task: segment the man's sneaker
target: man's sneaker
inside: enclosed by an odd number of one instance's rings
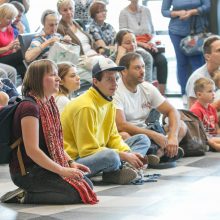
[[[159,164],[160,160],[160,159],[157,155],[151,154],[145,156],[147,160],[147,164],[150,165],[155,165]]]
[[[128,167],[124,167],[123,165],[123,168],[113,172],[107,172],[103,173],[102,177],[103,181],[103,182],[116,184],[123,185],[128,184],[137,177],[137,172],[133,169]]]
[[[183,148],[179,147],[178,146],[178,151],[177,155],[172,158],[170,158],[166,156],[164,156],[161,158],[160,159],[161,162],[172,162],[184,157],[184,152]]]
[[[24,198],[25,194],[24,190],[20,188],[17,189],[12,191],[11,191],[7,193],[0,198],[0,201],[3,203],[22,203],[24,202]]]

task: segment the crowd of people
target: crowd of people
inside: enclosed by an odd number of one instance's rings
[[[25,19],[25,14],[29,8],[29,1],[0,1],[0,108],[6,106],[10,98],[19,94],[16,88],[17,75],[22,75],[22,96],[28,99],[20,103],[14,113],[12,135],[14,140],[22,138],[20,148],[22,159],[22,165],[17,155],[17,151],[13,149],[9,165],[12,180],[19,188],[6,194],[1,197],[1,202],[9,203],[38,204],[72,204],[79,203],[94,204],[99,201],[93,189],[92,178],[100,173],[104,182],[110,184],[129,184],[137,178],[139,170],[147,166],[154,168],[170,168],[176,166],[176,161],[184,156],[184,149],[178,146],[187,133],[187,126],[181,119],[178,111],[165,97],[168,68],[165,55],[158,49],[154,39],[155,34],[151,12],[148,7],[141,5],[139,0],[130,0],[129,4],[120,12],[119,21],[119,29],[118,33],[111,24],[106,23],[107,9],[107,1],[85,0],[57,0],[57,11],[48,9],[43,12],[41,18],[42,30],[35,34],[23,58],[21,53],[20,44],[17,38],[18,35],[29,31],[28,24]],[[205,0],[187,1],[163,0],[161,11],[165,17],[170,17],[169,34],[175,50],[177,63],[177,76],[183,96],[187,95],[189,103],[189,108],[203,123],[206,130],[208,139],[207,143],[213,151],[220,151],[220,143],[217,111],[220,110],[220,102],[217,98],[214,102],[215,85],[219,88],[220,75],[219,71],[220,59],[220,37],[216,35],[208,38],[203,45],[203,54],[196,56],[185,56],[179,49],[180,40],[190,33],[190,23],[194,17],[201,17],[196,28],[197,33],[201,31],[210,8],[210,1]],[[69,60],[56,63],[48,58],[49,54],[54,45],[60,43],[79,47],[79,63],[73,63]],[[72,94],[79,89],[82,80],[88,80],[92,86],[79,96],[73,98]],[[155,66],[158,83],[157,87],[152,83]],[[166,116],[166,123],[163,127],[160,123],[160,115]],[[29,64],[26,70],[23,63],[23,59]]]

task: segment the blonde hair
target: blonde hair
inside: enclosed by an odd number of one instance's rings
[[[206,86],[209,85],[213,85],[213,86],[215,85],[213,80],[208,78],[202,77],[204,78],[200,78],[195,81],[194,86],[194,91],[196,95],[198,92],[203,92]]]
[[[38,60],[34,61],[29,65],[24,78],[22,88],[22,95],[24,96],[28,96],[28,92],[32,92],[40,98],[44,98],[43,79],[45,75],[46,74],[51,72],[55,69],[53,68],[57,69],[57,65],[52,61],[48,59],[40,59],[42,60]]]
[[[13,19],[18,15],[18,11],[14,5],[9,3],[5,3],[1,5],[0,6],[0,19],[4,19],[2,18],[8,17],[12,19]]]
[[[62,7],[70,4],[74,6],[72,7],[75,8],[75,1],[71,0],[58,0],[57,5],[57,11],[60,12],[60,8]]]

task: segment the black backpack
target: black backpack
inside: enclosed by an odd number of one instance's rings
[[[181,117],[181,121],[182,119],[185,123],[187,127],[187,132],[185,136],[178,145],[184,149],[184,156],[203,156],[207,150],[207,146],[208,142],[207,140],[207,136],[202,123],[196,115],[191,112],[190,111],[181,109],[182,110],[179,110]]]
[[[23,99],[19,97],[14,97],[8,102],[10,103],[6,106],[1,108],[0,111],[0,164],[4,164],[9,163],[12,150],[17,147],[22,143],[22,139],[21,137],[16,140],[13,140],[12,135],[12,126],[14,114],[19,104],[23,101],[29,101],[33,102],[35,101],[31,98],[27,97]],[[19,148],[17,153],[18,157],[20,164],[20,159],[19,157],[21,157],[20,148]]]

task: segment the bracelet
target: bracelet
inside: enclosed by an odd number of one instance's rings
[[[72,160],[68,160],[69,167],[72,163],[76,162],[75,161],[71,159]]]

